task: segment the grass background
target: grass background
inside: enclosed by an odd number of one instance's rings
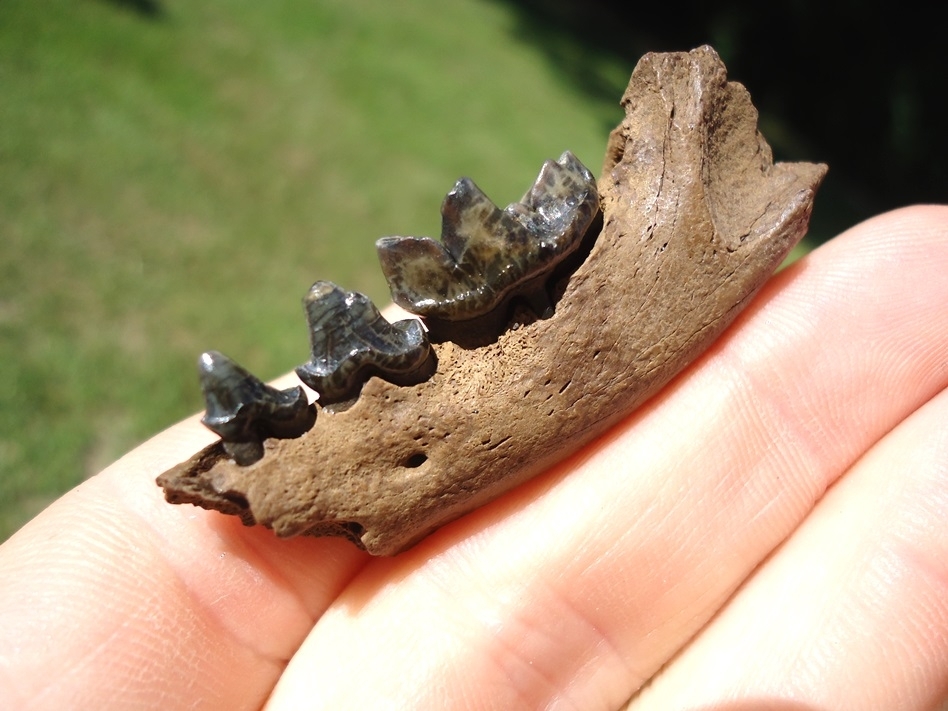
[[[211,347],[226,352],[262,378],[273,377],[308,359],[308,339],[300,299],[314,280],[327,278],[385,304],[388,296],[374,253],[374,239],[385,234],[440,234],[440,200],[460,175],[469,175],[501,205],[520,198],[544,160],[570,148],[598,174],[608,129],[621,115],[613,102],[591,103],[558,78],[542,53],[511,38],[514,21],[510,8],[477,0],[364,1],[244,0],[204,3],[170,0],[158,6],[85,0],[5,0],[0,5],[0,460],[0,538],[8,535],[55,496],[101,469],[135,444],[203,406],[194,371],[197,354]],[[632,67],[585,52],[583,59],[620,92]]]
[[[570,149],[598,174],[608,132],[622,115],[616,103],[638,56],[646,50],[684,50],[710,40],[763,106],[761,125],[780,158],[827,159],[824,149],[796,130],[786,99],[805,90],[788,83],[800,73],[787,52],[813,43],[776,44],[771,37],[794,22],[766,18],[766,31],[753,34],[754,22],[726,1],[714,10],[674,11],[671,23],[647,14],[625,19],[626,4],[597,0],[539,3],[528,0],[293,0],[190,2],[182,0],[3,0],[0,4],[0,541],[63,491],[98,471],[140,441],[203,406],[193,363],[209,347],[227,353],[265,380],[308,360],[308,340],[300,300],[313,280],[329,279],[385,303],[388,295],[374,255],[374,240],[386,234],[438,235],[440,201],[459,175],[469,175],[500,205],[520,198],[544,160]],[[846,174],[834,164],[813,220],[817,242],[859,216]],[[912,121],[928,113],[901,94],[892,100],[894,156],[926,156],[931,165],[932,142],[918,148]],[[775,93],[757,71],[768,52],[789,65]],[[812,33],[807,0],[793,5],[802,32]],[[893,158],[884,168],[890,185],[909,186]],[[830,111],[818,124],[833,126],[843,111]],[[889,205],[863,199],[866,214]],[[861,176],[873,174],[846,154]],[[829,92],[846,98],[844,82]],[[688,31],[675,36],[667,30],[679,24]],[[756,36],[771,44],[753,49]]]

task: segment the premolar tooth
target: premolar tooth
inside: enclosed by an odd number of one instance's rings
[[[425,329],[417,319],[410,319],[389,323],[366,295],[356,292],[347,292],[329,281],[317,281],[303,300],[309,324],[312,360],[296,369],[299,378],[318,393],[320,406],[345,402],[357,397],[363,382],[373,375],[398,384],[412,384],[428,378],[433,371],[430,347]]]
[[[316,416],[315,408],[311,407],[302,388],[298,386],[282,391],[267,385],[231,359],[216,351],[207,351],[200,356],[198,363],[200,381],[206,404],[206,412],[201,422],[221,437],[226,451],[241,465],[251,464],[263,457],[263,440],[269,438],[289,439],[299,437],[313,426]]]

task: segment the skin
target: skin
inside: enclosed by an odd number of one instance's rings
[[[342,540],[276,539],[266,529],[244,529],[236,518],[163,502],[153,477],[214,439],[194,418],[167,430],[61,499],[0,547],[0,697],[9,708],[198,708],[617,709],[684,709],[932,709],[948,697],[948,225],[948,207],[917,207],[890,213],[861,224],[776,276],[709,352],[620,426],[544,475],[442,529],[402,556],[373,560]]]

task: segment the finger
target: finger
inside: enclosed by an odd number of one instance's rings
[[[342,541],[307,539],[277,541],[268,530],[244,529],[237,520],[190,507],[171,507],[164,502],[154,477],[214,438],[192,419],[158,436],[50,507],[0,548],[0,699],[13,707],[72,708],[151,707],[160,700],[163,708],[260,708],[286,662],[329,601],[362,564],[366,556]]]
[[[439,532],[402,557],[369,565],[318,622],[270,699],[274,710],[308,704],[455,708],[482,694],[482,707],[512,709],[567,705],[590,709],[618,707],[706,623],[751,571],[801,522],[834,479],[891,428],[946,385],[948,342],[944,304],[948,298],[948,210],[930,208],[902,211],[864,224],[778,277],[712,351],[623,426],[554,471]]]
[[[629,709],[699,709],[725,702],[759,703],[792,700],[818,709],[931,709],[948,696],[948,528],[945,524],[948,496],[948,390],[887,435],[838,482],[794,535],[760,570],[692,644],[650,684]]]

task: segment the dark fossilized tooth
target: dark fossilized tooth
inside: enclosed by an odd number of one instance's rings
[[[201,422],[221,437],[225,451],[240,465],[252,464],[263,456],[263,440],[268,438],[289,439],[299,437],[313,426],[316,416],[315,408],[310,407],[305,393],[300,386],[281,391],[267,385],[229,358],[216,351],[208,351],[200,356],[198,363],[200,380],[206,403],[206,412]]]
[[[409,319],[389,324],[369,298],[359,292],[347,292],[329,281],[317,281],[303,300],[309,323],[312,351],[312,361],[295,369],[300,379],[318,393],[320,405],[344,402],[357,396],[363,382],[374,374],[398,385],[423,381],[433,373],[433,360],[427,335],[420,321]]]
[[[512,295],[523,292],[535,310],[544,311],[543,278],[576,249],[599,211],[599,197],[594,177],[571,152],[567,151],[556,161],[546,161],[534,184],[521,200],[500,211],[469,178],[459,179],[442,204],[442,242],[425,237],[386,237],[377,241],[377,250],[394,302],[420,316],[447,321],[463,321],[483,316],[501,305]]]

